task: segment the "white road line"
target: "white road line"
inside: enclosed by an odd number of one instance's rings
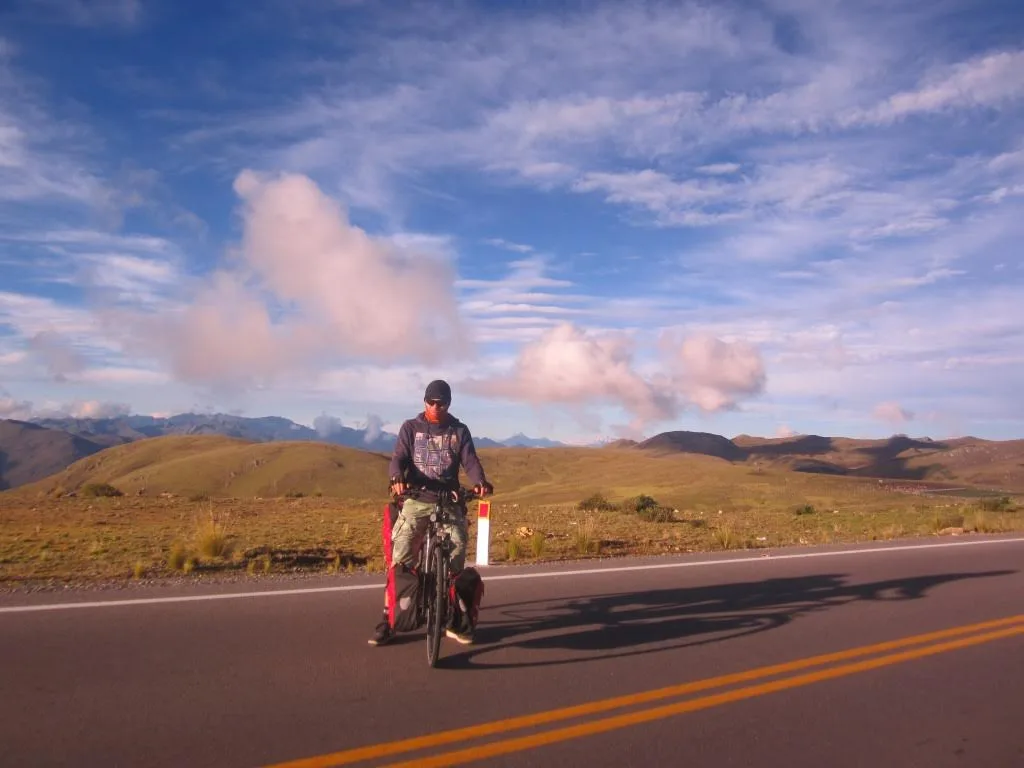
[[[1008,538],[926,544],[903,545],[817,552],[802,552],[776,555],[760,554],[742,557],[616,567],[593,568],[504,575],[486,575],[487,582],[602,574],[749,563],[756,563],[824,557],[832,557],[960,547],[1024,543],[1024,538]],[[327,587],[167,597],[0,607],[0,613],[20,613],[77,609],[119,607],[125,606],[249,598],[290,596],[332,592],[345,592],[382,589],[383,584],[364,584]]]

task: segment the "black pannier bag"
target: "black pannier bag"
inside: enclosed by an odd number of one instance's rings
[[[407,632],[415,630],[422,624],[419,614],[419,594],[420,584],[418,574],[403,564],[388,570],[387,589],[389,623],[395,632]]]
[[[472,567],[466,567],[454,579],[450,592],[451,602],[454,608],[453,624],[460,631],[465,631],[475,628],[478,618],[480,604],[485,590],[483,581],[478,571]]]

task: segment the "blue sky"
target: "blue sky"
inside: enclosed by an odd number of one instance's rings
[[[0,9],[0,417],[210,411],[286,416],[307,425],[325,414],[352,426],[382,422],[391,429],[417,410],[425,382],[443,376],[456,388],[453,410],[477,434],[500,439],[519,431],[578,443],[678,429],[770,436],[793,434],[1024,438],[1024,21],[1016,2],[485,3],[225,2],[14,0]]]

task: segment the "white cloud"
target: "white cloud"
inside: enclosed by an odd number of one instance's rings
[[[894,94],[875,108],[851,117],[852,122],[886,123],[916,114],[932,113],[955,108],[968,108],[997,105],[1004,101],[1024,96],[1024,79],[1020,76],[1024,68],[1024,51],[1004,51],[981,56],[949,67],[939,75],[934,75],[918,89]]]
[[[696,171],[710,175],[730,175],[739,171],[742,166],[737,163],[717,163],[700,166]]]
[[[38,418],[63,418],[67,417],[88,419],[108,418],[129,415],[132,409],[126,404],[93,400],[76,400],[62,404],[47,403],[37,408],[31,401],[18,401],[8,396],[0,397],[0,418],[27,420]]]
[[[171,379],[165,372],[140,368],[108,366],[106,367],[96,367],[83,371],[74,377],[76,381],[104,385],[144,385],[167,384]]]
[[[45,366],[47,373],[57,381],[66,381],[69,375],[78,373],[86,367],[86,360],[68,341],[59,334],[52,331],[41,331],[28,338],[25,343],[31,356],[37,359]]]
[[[134,26],[142,17],[142,8],[139,0],[35,0],[38,7],[47,9],[43,18],[51,22],[62,22],[85,27],[110,26],[129,27]]]
[[[15,71],[9,56],[0,56],[0,205],[14,203],[71,202],[97,209],[111,209],[113,201],[111,192],[101,180],[89,159],[91,138],[83,127],[53,116],[26,78]]]
[[[63,411],[73,418],[92,419],[106,419],[129,415],[132,409],[127,404],[121,403],[103,402],[95,400],[75,401],[65,406]]]
[[[0,325],[8,325],[24,340],[41,334],[52,333],[79,349],[94,348],[110,348],[110,344],[103,339],[99,325],[89,310],[70,306],[46,297],[0,291]]]
[[[119,301],[146,305],[151,308],[164,303],[173,289],[183,278],[175,261],[150,257],[145,258],[121,253],[87,253],[81,255],[78,260],[86,283],[92,287],[114,296]]]
[[[0,418],[19,420],[26,420],[32,417],[32,405],[31,401],[17,400],[9,396],[5,395],[0,397]]]
[[[535,250],[532,246],[508,241],[501,238],[491,238],[483,241],[486,244],[499,248],[523,254],[530,254]]]

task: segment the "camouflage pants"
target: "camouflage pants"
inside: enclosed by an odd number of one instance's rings
[[[429,520],[435,505],[431,503],[418,501],[410,498],[405,500],[392,531],[392,564],[404,563],[408,565],[413,563],[421,545]],[[453,572],[457,573],[463,569],[465,562],[468,533],[465,511],[457,505],[446,503],[445,507],[453,521],[446,526],[454,546],[451,555],[451,565]]]

